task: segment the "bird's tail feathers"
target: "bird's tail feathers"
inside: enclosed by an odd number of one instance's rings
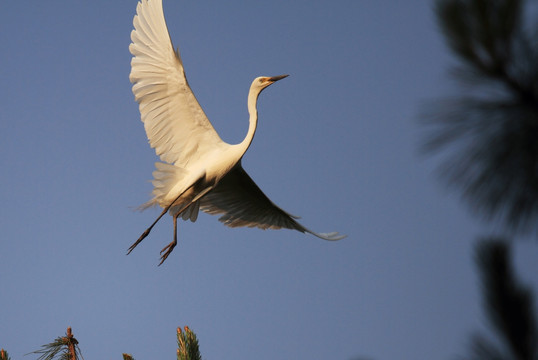
[[[154,198],[149,201],[145,203],[140,205],[137,207],[136,208],[137,211],[143,211],[149,208],[154,207],[158,204],[158,203],[155,198]]]
[[[155,164],[156,170],[152,173],[154,178],[152,181],[154,188],[152,192],[153,198],[147,202],[141,205],[138,209],[143,210],[161,204],[165,198],[169,194],[173,187],[185,177],[188,172],[182,168],[168,163],[156,162]]]

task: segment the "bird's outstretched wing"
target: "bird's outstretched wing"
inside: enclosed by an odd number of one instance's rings
[[[257,227],[263,229],[279,229],[284,228],[297,230],[301,232],[307,232],[325,240],[339,240],[345,237],[345,235],[341,235],[336,232],[328,233],[316,233],[306,228],[297,222],[294,217],[283,210],[270,201],[244,170],[239,162],[228,174],[223,177],[213,190],[204,196],[201,200],[201,204],[200,209],[209,214],[223,214],[218,220],[230,227]]]
[[[195,97],[186,79],[179,51],[174,51],[163,13],[162,0],[141,0],[137,6],[137,15],[133,18],[134,29],[131,34],[131,43],[129,49],[132,55],[130,80],[133,84],[133,92],[137,101],[150,145],[154,148],[162,161],[183,166],[192,156],[209,148],[214,148],[216,143],[223,143],[203,111]]]

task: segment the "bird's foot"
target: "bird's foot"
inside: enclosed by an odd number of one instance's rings
[[[177,241],[172,241],[172,242],[162,249],[160,253],[161,255],[161,260],[159,264],[159,266],[164,262],[173,250],[177,244]]]
[[[131,253],[134,249],[144,238],[148,236],[151,230],[151,228],[148,228],[139,238],[139,239],[130,246],[128,250],[127,255]]]

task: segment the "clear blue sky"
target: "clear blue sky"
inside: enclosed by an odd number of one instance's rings
[[[447,359],[464,352],[471,332],[484,326],[472,249],[477,236],[489,234],[489,227],[470,215],[455,193],[446,190],[433,173],[437,161],[419,155],[420,128],[416,120],[422,103],[452,91],[446,72],[452,61],[435,26],[431,2],[342,1],[198,2],[164,0],[165,13],[174,44],[180,48],[190,84],[221,137],[228,142],[240,142],[247,130],[246,93],[254,76],[291,74],[260,96],[258,132],[242,164],[272,201],[303,218],[303,223],[316,231],[340,231],[349,237],[334,244],[296,232],[226,228],[212,216],[202,214],[196,223],[180,223],[178,247],[162,267],[157,267],[160,249],[172,239],[172,222],[168,215],[130,256],[124,254],[160,211],[133,212],[133,208],[149,199],[151,172],[157,159],[147,142],[128,78],[131,56],[128,50],[136,1],[0,1],[0,152],[1,239],[0,244],[0,344],[17,360],[73,327],[86,359],[120,359],[124,351],[140,360],[175,358],[175,327],[188,325],[198,334],[204,359],[352,359],[361,355],[377,359]],[[527,283],[537,287],[537,245],[531,241],[514,247],[519,272]]]

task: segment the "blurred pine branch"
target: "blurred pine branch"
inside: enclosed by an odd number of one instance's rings
[[[525,19],[537,19],[532,16],[525,16],[526,1],[520,0],[437,0],[435,10],[437,21],[447,44],[458,60],[458,64],[453,72],[460,85],[457,96],[431,102],[424,110],[423,115],[425,135],[423,146],[423,151],[439,153],[445,156],[440,169],[441,177],[449,184],[459,189],[475,211],[490,220],[500,220],[509,230],[523,232],[538,231],[538,58],[538,42],[529,34],[538,35],[537,21],[526,24]]]
[[[487,318],[499,341],[489,340],[482,334],[474,334],[472,338],[469,359],[495,359],[499,360],[503,359],[534,360],[538,359],[538,325],[533,306],[534,300],[531,288],[521,283],[514,272],[511,257],[510,248],[506,241],[500,238],[488,238],[481,241],[476,245],[475,260],[481,277],[483,305]],[[496,343],[500,342],[501,346]]]

